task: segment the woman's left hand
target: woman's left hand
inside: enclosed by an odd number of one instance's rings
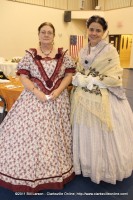
[[[67,73],[61,82],[61,83],[58,88],[51,92],[51,94],[49,96],[49,100],[54,100],[59,97],[59,96],[62,92],[62,90],[63,92],[65,88],[66,89],[71,82],[72,80],[72,73]]]
[[[52,92],[50,95],[50,100],[54,100],[59,96],[61,92],[60,93],[59,89],[56,89],[53,91]]]

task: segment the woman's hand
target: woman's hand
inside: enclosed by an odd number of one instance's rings
[[[72,84],[75,86],[86,87],[88,83],[88,77],[85,75],[84,75],[79,72],[77,72],[75,76],[73,76],[72,80]]]
[[[49,99],[52,100],[54,100],[59,97],[59,96],[68,86],[71,82],[72,80],[72,73],[69,73],[65,74],[65,76],[61,82],[61,83],[58,88],[51,92],[50,96],[49,94]]]
[[[28,76],[26,75],[21,74],[20,76],[20,80],[24,86],[25,88],[26,89],[31,92],[36,96],[39,101],[44,102],[48,100],[47,97],[47,95],[46,95],[41,91],[35,87],[34,83],[30,80]]]
[[[47,100],[46,95],[41,91],[36,88],[35,88],[33,92],[35,96],[36,96],[38,100],[42,102],[46,102]]]
[[[60,94],[61,93],[59,89],[58,88],[53,91],[52,92],[49,96],[50,98],[50,100],[55,100]]]

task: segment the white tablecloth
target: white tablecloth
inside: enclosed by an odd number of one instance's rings
[[[19,63],[15,63],[7,61],[7,62],[0,63],[0,71],[4,71],[2,72],[7,76],[16,76],[17,64]]]

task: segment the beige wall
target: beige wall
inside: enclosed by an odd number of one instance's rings
[[[64,21],[64,11],[62,10],[55,9],[32,5],[28,4],[12,2],[4,0],[0,0],[0,57],[4,57],[8,59],[9,59],[15,56],[23,56],[25,52],[24,51],[29,48],[32,47],[36,47],[38,44],[38,33],[37,31],[38,27],[42,22],[47,21],[52,22],[55,27],[56,31],[55,46],[60,47],[64,46],[65,50],[69,48],[69,36],[72,34],[82,35],[85,34],[85,21],[80,21],[82,20],[77,21],[73,20],[73,21],[68,23]]]
[[[110,34],[133,34],[133,25],[132,21],[133,17],[133,7],[128,7],[130,8],[125,8],[119,9],[108,11],[105,12],[105,17],[109,24],[109,30]]]
[[[108,22],[109,26],[109,34],[133,34],[133,27],[132,23],[133,13],[133,7],[114,10],[104,12],[102,11],[72,11],[72,21],[68,23],[64,22],[64,11],[56,9],[49,8],[27,4],[22,3],[18,3],[4,0],[0,0],[0,57],[4,57],[9,59],[15,56],[24,56],[25,50],[31,47],[36,47],[38,44],[38,36],[37,29],[40,24],[45,21],[50,21],[55,27],[56,31],[55,46],[58,47],[64,47],[65,49],[69,49],[69,39],[70,35],[74,34],[81,35],[85,35],[86,31],[85,22],[87,18],[94,14],[98,14],[105,17]],[[130,63],[130,67],[133,67],[133,45],[132,50]],[[86,38],[85,44],[87,40]]]

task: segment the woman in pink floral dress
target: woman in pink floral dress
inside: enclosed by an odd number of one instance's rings
[[[39,26],[38,30],[39,42],[40,46],[36,49],[29,49],[18,65],[17,74],[20,75],[20,79],[25,88],[18,99],[13,106],[4,120],[0,127],[0,150],[1,154],[0,159],[0,186],[16,191],[27,192],[36,192],[45,189],[62,189],[65,184],[74,178],[72,155],[72,138],[70,122],[70,110],[69,95],[66,87],[71,83],[72,75],[75,71],[74,63],[62,48],[56,49],[53,46],[53,42],[55,34],[55,29],[51,23],[45,22]]]

